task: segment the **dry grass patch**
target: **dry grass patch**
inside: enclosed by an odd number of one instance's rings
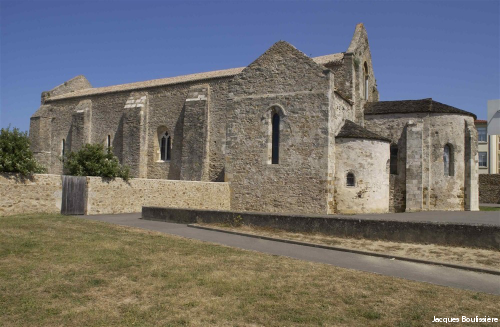
[[[499,315],[498,296],[443,287],[269,255],[129,228],[75,218],[56,215],[34,215],[0,218],[0,326],[352,326],[415,326],[430,325],[434,315],[441,317]]]
[[[481,206],[480,209],[480,211],[500,211],[500,207],[489,207]]]
[[[419,259],[478,267],[500,270],[500,251],[483,249],[425,244],[403,243],[397,242],[335,237],[323,234],[315,233],[299,233],[289,232],[272,228],[245,225],[237,226],[233,226],[226,224],[198,224],[202,226],[214,227],[226,230],[251,234],[306,242],[372,252],[382,253],[390,255],[414,258]]]

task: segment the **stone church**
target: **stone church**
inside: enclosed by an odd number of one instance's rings
[[[231,191],[231,206],[232,210],[321,214],[374,213],[435,210],[478,210],[477,135],[474,125],[475,115],[430,99],[380,102],[366,30],[362,24],[358,24],[346,52],[311,58],[284,41],[277,42],[247,67],[236,68],[106,87],[93,88],[85,76],[78,76],[42,94],[41,106],[31,118],[30,135],[33,150],[38,160],[54,174],[62,174],[61,157],[71,151],[76,151],[86,143],[101,143],[111,148],[122,164],[129,165],[133,177],[193,181],[229,182]]]

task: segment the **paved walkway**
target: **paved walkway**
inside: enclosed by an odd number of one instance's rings
[[[500,295],[500,276],[461,270],[452,268],[414,263],[330,250],[259,239],[213,231],[191,228],[184,224],[179,224],[145,220],[140,219],[140,213],[135,214],[102,215],[88,216],[77,216],[86,219],[95,220],[160,232],[229,246],[271,254],[285,256],[302,260],[329,264],[339,267],[352,269],[440,285]]]

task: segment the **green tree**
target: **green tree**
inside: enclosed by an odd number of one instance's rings
[[[129,168],[125,166],[123,168],[120,164],[117,157],[113,155],[111,148],[106,150],[102,144],[85,144],[83,148],[76,152],[70,152],[63,160],[65,173],[76,176],[96,176],[112,178],[119,177],[123,178],[125,180],[129,180]]]
[[[25,176],[35,173],[42,173],[46,172],[46,169],[38,163],[34,157],[32,152],[30,149],[30,144],[27,132],[22,132],[17,128],[10,129],[10,127],[0,129],[0,172],[15,173],[19,173],[24,176]]]

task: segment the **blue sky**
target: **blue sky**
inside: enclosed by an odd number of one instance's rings
[[[286,40],[308,55],[315,56],[346,51],[357,23],[363,22],[368,32],[374,67],[381,100],[417,99],[431,97],[438,101],[475,113],[481,119],[486,119],[486,100],[500,98],[499,64],[500,60],[500,1],[255,1],[123,1],[119,0],[89,1],[0,1],[1,34],[0,45],[0,127],[14,126],[24,130],[29,129],[29,117],[39,108],[41,92],[52,88],[77,75],[84,74],[94,87],[98,87],[248,65],[276,41]]]

